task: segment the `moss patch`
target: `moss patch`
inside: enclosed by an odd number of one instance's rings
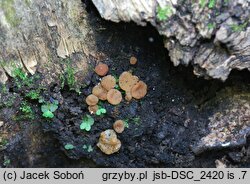
[[[31,4],[31,0],[26,0],[24,1],[26,6],[30,7]]]
[[[8,23],[13,27],[17,27],[19,25],[20,21],[21,20],[17,17],[15,7],[14,9],[14,4],[15,0],[2,0],[0,3],[0,8],[3,9],[5,17]]]

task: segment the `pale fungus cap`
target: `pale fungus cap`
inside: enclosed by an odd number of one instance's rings
[[[137,84],[132,87],[131,91],[132,97],[136,99],[140,99],[144,97],[147,93],[147,86],[143,81],[139,81]]]
[[[109,92],[105,89],[99,84],[100,85],[96,85],[92,90],[92,94],[93,94],[99,98],[101,100],[107,100],[107,92]]]
[[[103,153],[107,154],[108,155],[112,154],[118,151],[120,151],[119,150],[121,146],[121,142],[118,138],[117,140],[117,136],[114,130],[110,129],[106,130],[100,134],[99,143],[98,141],[97,145]]]
[[[127,72],[124,72],[120,75],[119,80],[119,85],[121,88],[122,89],[125,91],[130,91],[131,89],[139,80],[137,76],[133,76],[131,73]]]
[[[99,100],[98,97],[92,94],[88,96],[87,95],[86,102],[89,106],[93,106],[97,104]]]
[[[95,114],[98,109],[98,105],[92,105],[94,106],[89,106],[88,109],[91,114]]]
[[[122,100],[122,97],[121,92],[115,89],[112,89],[108,91],[107,95],[107,99],[110,104],[115,105],[119,104]]]
[[[108,65],[101,62],[95,67],[95,72],[100,76],[104,76],[108,73],[109,69]]]
[[[113,129],[118,133],[122,133],[124,131],[125,127],[124,121],[122,120],[118,120],[114,122],[116,123],[113,124]]]
[[[103,77],[101,81],[101,83],[102,87],[109,91],[109,90],[114,88],[116,84],[116,80],[115,77],[111,76],[113,75],[109,75],[104,77]]]

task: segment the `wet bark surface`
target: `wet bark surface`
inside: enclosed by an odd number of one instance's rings
[[[163,39],[152,26],[140,27],[132,23],[128,24],[118,24],[104,21],[99,16],[93,5],[89,4],[86,8],[86,20],[92,31],[90,35],[95,41],[95,49],[86,59],[89,70],[84,70],[81,87],[71,85],[69,68],[72,68],[75,80],[79,75],[77,61],[82,56],[81,52],[72,53],[66,60],[62,60],[65,66],[65,71],[61,76],[61,80],[54,80],[49,84],[44,85],[45,74],[38,71],[32,76],[27,77],[31,83],[9,76],[9,80],[5,85],[1,85],[0,112],[1,130],[0,157],[1,167],[214,167],[218,166],[233,167],[250,167],[249,125],[250,79],[248,71],[232,72],[227,81],[197,79],[193,74],[191,67],[174,67],[163,44]],[[93,88],[100,80],[92,68],[100,61],[108,64],[110,69],[109,74],[118,76],[124,71],[131,71],[148,85],[148,93],[145,98],[139,101],[133,99],[129,104],[124,100],[117,107],[103,101],[102,105],[108,112],[102,116],[92,115],[95,121],[89,133],[80,129],[80,125],[84,116],[89,114],[85,100]],[[127,121],[129,125],[122,134],[117,135],[123,145],[117,153],[110,155],[103,154],[96,145],[101,132],[111,128],[116,119],[122,119]],[[52,119],[43,118],[41,110],[42,103],[37,99],[31,99],[26,95],[33,90],[39,90],[39,95],[46,102],[56,100],[60,101],[57,109]],[[32,110],[31,114],[22,111],[24,101]],[[132,55],[138,59],[137,65],[130,65],[129,60]],[[72,144],[74,148],[68,150],[64,148],[68,144]],[[93,150],[85,150],[84,146],[91,146]],[[56,53],[57,47],[51,49]]]

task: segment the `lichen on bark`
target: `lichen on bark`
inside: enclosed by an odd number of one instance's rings
[[[6,22],[12,27],[16,27],[20,22],[21,20],[17,17],[15,8],[14,6],[15,0],[2,0],[0,3],[0,8],[3,12],[4,16],[3,18],[5,18]]]
[[[250,58],[248,53],[250,52],[250,30],[249,26],[250,10],[250,2],[239,0],[194,0],[139,0],[124,1],[106,0],[92,0],[103,18],[109,20],[116,22],[123,21],[127,22],[132,21],[140,25],[144,25],[148,22],[157,28],[160,34],[165,35],[165,46],[168,50],[171,59],[175,66],[180,64],[185,65],[193,65],[194,69],[194,74],[208,78],[213,78],[225,81],[228,77],[232,69],[236,69],[241,70],[246,69],[250,70]]]

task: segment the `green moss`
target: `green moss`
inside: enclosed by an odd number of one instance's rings
[[[124,121],[124,126],[127,128],[129,128],[129,119],[122,120]]]
[[[8,90],[5,84],[1,84],[0,82],[0,93],[5,94],[9,91]]]
[[[10,165],[11,162],[10,159],[6,159],[8,158],[4,159],[3,165],[6,167]]]
[[[207,4],[208,2],[208,8],[212,9],[213,8],[214,8],[216,4],[216,0],[209,0],[207,3],[207,0],[199,0],[199,3],[202,8],[204,8]]]
[[[24,72],[22,68],[12,67],[14,68],[12,72],[13,77],[18,88],[21,88],[22,86],[26,86],[30,87],[33,83],[34,82],[33,79],[35,78],[29,78],[27,74]]]
[[[207,2],[205,1],[207,0],[199,0],[199,3],[202,8],[204,8],[205,7]]]
[[[6,138],[0,137],[0,150],[6,148],[4,147],[8,144],[8,140]]]
[[[157,7],[157,16],[158,20],[163,21],[167,20],[167,19],[173,15],[174,11],[173,12],[173,7],[169,5],[168,5],[164,7]]]
[[[31,4],[31,0],[26,0],[24,1],[26,6],[30,7]]]
[[[27,74],[21,69],[23,68],[15,68],[12,73],[13,73],[13,75],[14,77],[19,79],[23,81],[27,80]]]
[[[208,23],[207,27],[209,28],[207,29],[213,29],[217,26],[216,25],[215,23]]]
[[[24,101],[24,102],[21,103],[20,109],[23,113],[28,114],[32,113],[33,112],[31,106],[28,105],[28,103]]]
[[[66,75],[67,83],[71,90],[74,89],[75,83],[76,83],[75,76],[74,77],[75,73],[75,71],[69,64],[66,69]]]
[[[6,20],[11,26],[16,27],[20,24],[20,19],[17,17],[15,8],[14,7],[14,2],[16,1],[12,0],[1,0],[0,4],[0,8],[3,9]]]
[[[139,125],[141,121],[141,120],[139,116],[138,116],[134,118],[133,117],[133,122],[137,125]]]
[[[25,101],[24,100],[21,104],[20,108],[19,108],[22,113],[23,114],[19,115],[18,119],[21,120],[22,120],[26,119],[31,120],[35,118],[34,113],[31,106]]]
[[[214,8],[215,4],[216,4],[216,0],[210,0],[208,6],[210,9]]]
[[[141,122],[141,118],[138,116],[136,116],[136,117],[128,119],[124,119],[123,121],[126,128],[129,128],[129,122],[132,123],[133,123],[138,126],[139,126]]]
[[[64,72],[60,74],[59,78],[61,83],[61,88],[64,88],[65,84],[66,85],[71,89],[69,90],[74,90],[76,92],[80,95],[81,94],[80,89],[82,85],[77,84],[77,81],[75,76],[76,72],[75,68],[72,67],[71,63],[72,63],[71,59],[67,59],[62,61],[65,63],[66,67]]]
[[[246,22],[242,24],[237,25],[239,24],[234,24],[230,25],[231,29],[235,32],[239,32],[244,30],[247,26],[248,22]]]
[[[40,95],[38,91],[33,90],[31,91],[30,92],[26,94],[26,98],[27,97],[33,100],[35,99],[39,99]]]

